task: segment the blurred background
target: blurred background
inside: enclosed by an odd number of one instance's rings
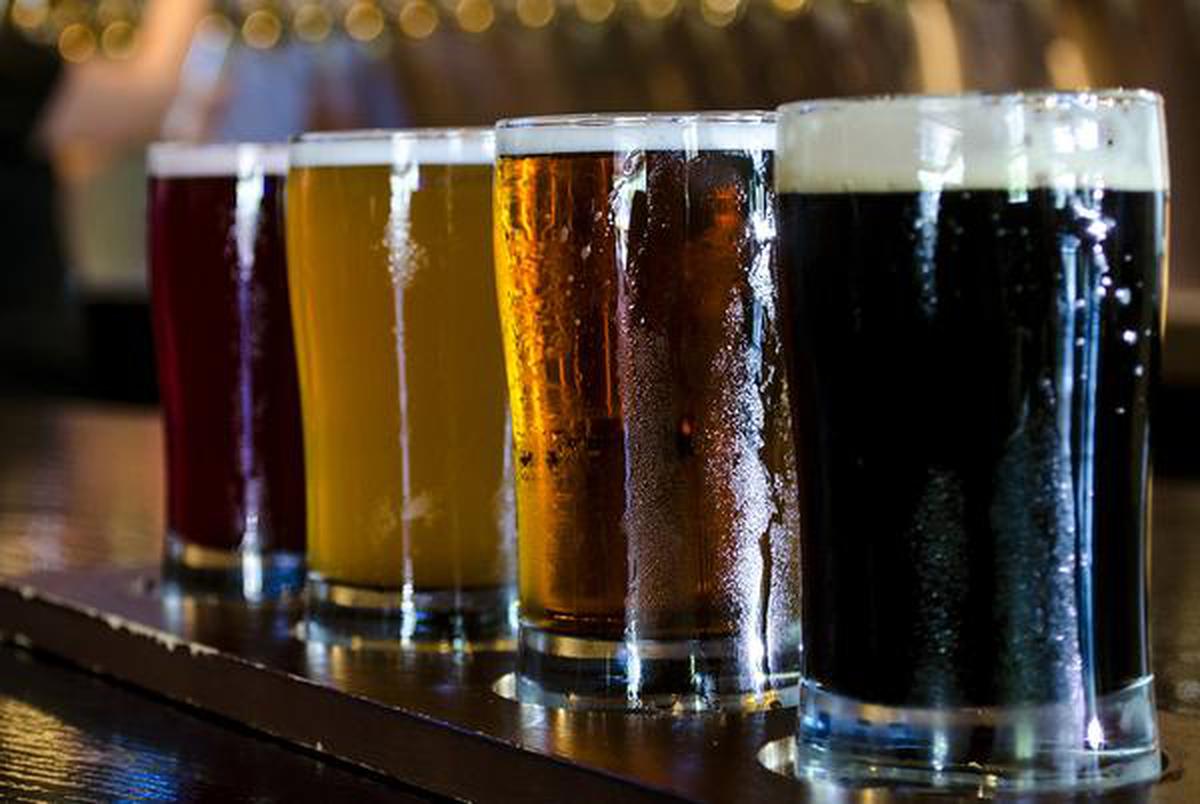
[[[144,258],[144,146],[155,139],[278,140],[305,129],[489,123],[502,116],[592,110],[674,110],[767,107],[806,97],[878,93],[1138,86],[1156,89],[1166,96],[1173,180],[1170,313],[1157,438],[1160,471],[1196,471],[1200,462],[1200,429],[1191,425],[1200,404],[1200,231],[1191,221],[1200,210],[1200,7],[1198,0],[241,0],[0,0],[0,237],[0,390],[10,394],[49,394],[148,404],[156,401]]]

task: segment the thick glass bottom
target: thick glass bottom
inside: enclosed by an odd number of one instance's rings
[[[238,599],[250,602],[261,602],[299,591],[303,585],[305,573],[304,556],[298,553],[278,551],[264,552],[213,549],[186,542],[175,533],[168,533],[163,566],[163,587],[165,593]]]
[[[1038,792],[1098,790],[1151,781],[1161,773],[1151,676],[1118,691],[1098,698],[1089,713],[1081,700],[1034,706],[935,709],[879,706],[833,694],[808,681],[800,686],[800,716],[794,760],[797,776],[849,785],[885,784],[966,790],[985,795],[991,792]]]
[[[499,694],[526,703],[568,709],[658,710],[675,712],[720,710],[749,711],[796,705],[797,674],[790,669],[768,672],[748,658],[765,652],[745,649],[728,639],[618,641],[565,636],[522,624],[518,640],[518,670],[514,677],[499,680],[495,689]]]
[[[515,609],[515,590],[510,586],[469,589],[437,589],[433,590],[389,589],[357,586],[329,580],[310,571],[305,589],[306,611],[302,637],[310,641],[356,648],[403,648],[443,650],[494,650],[511,649],[516,620]]]

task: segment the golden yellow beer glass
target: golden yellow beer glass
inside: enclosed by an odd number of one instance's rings
[[[505,633],[512,618],[515,528],[505,384],[492,265],[491,213],[492,133],[485,128],[306,134],[293,142],[286,204],[290,287],[300,380],[307,480],[309,574],[307,592],[309,637],[325,641],[454,641],[492,638]]]

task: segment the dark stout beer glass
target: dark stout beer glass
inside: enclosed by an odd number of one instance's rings
[[[803,650],[798,766],[809,774],[1023,790],[1100,787],[1154,778],[1159,768],[1147,628],[1148,403],[1157,370],[1165,287],[1167,172],[1161,99],[1144,91],[1107,93],[863,99],[794,104],[782,109],[777,170],[780,205],[780,274],[801,478]]]
[[[280,203],[286,168],[286,145],[194,145],[159,144],[149,152],[149,254],[157,361],[164,416],[168,499],[165,579],[185,590],[233,593],[255,601],[302,584],[305,535],[303,460],[296,370],[288,299]]]
[[[773,115],[748,114],[550,118],[504,121],[498,125],[495,201],[497,279],[515,443],[521,625],[517,692],[522,699],[567,706],[689,709],[770,704],[796,675],[798,582],[794,466],[772,272],[776,224],[772,180]]]

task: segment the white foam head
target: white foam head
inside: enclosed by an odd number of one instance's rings
[[[231,143],[199,144],[172,142],[153,143],[149,148],[147,158],[147,171],[149,175],[162,178],[203,177],[235,177],[255,174],[282,175],[287,173],[288,145],[281,143]]]
[[[577,153],[625,153],[637,151],[772,151],[775,143],[775,114],[768,111],[660,114],[575,115],[521,118],[500,121],[496,128],[496,147],[498,156],[520,156]]]
[[[438,128],[395,130],[374,130],[304,134],[293,141],[290,150],[291,166],[295,168],[357,166],[386,166],[409,163],[438,165],[453,164],[492,164],[494,157],[494,137],[491,127],[470,128]]]
[[[776,179],[779,192],[902,192],[961,188],[1007,190],[1091,187],[1149,191],[1169,188],[1162,99],[1151,91],[1113,91],[1090,93],[1055,93],[943,96],[905,96],[802,102],[780,108]]]

